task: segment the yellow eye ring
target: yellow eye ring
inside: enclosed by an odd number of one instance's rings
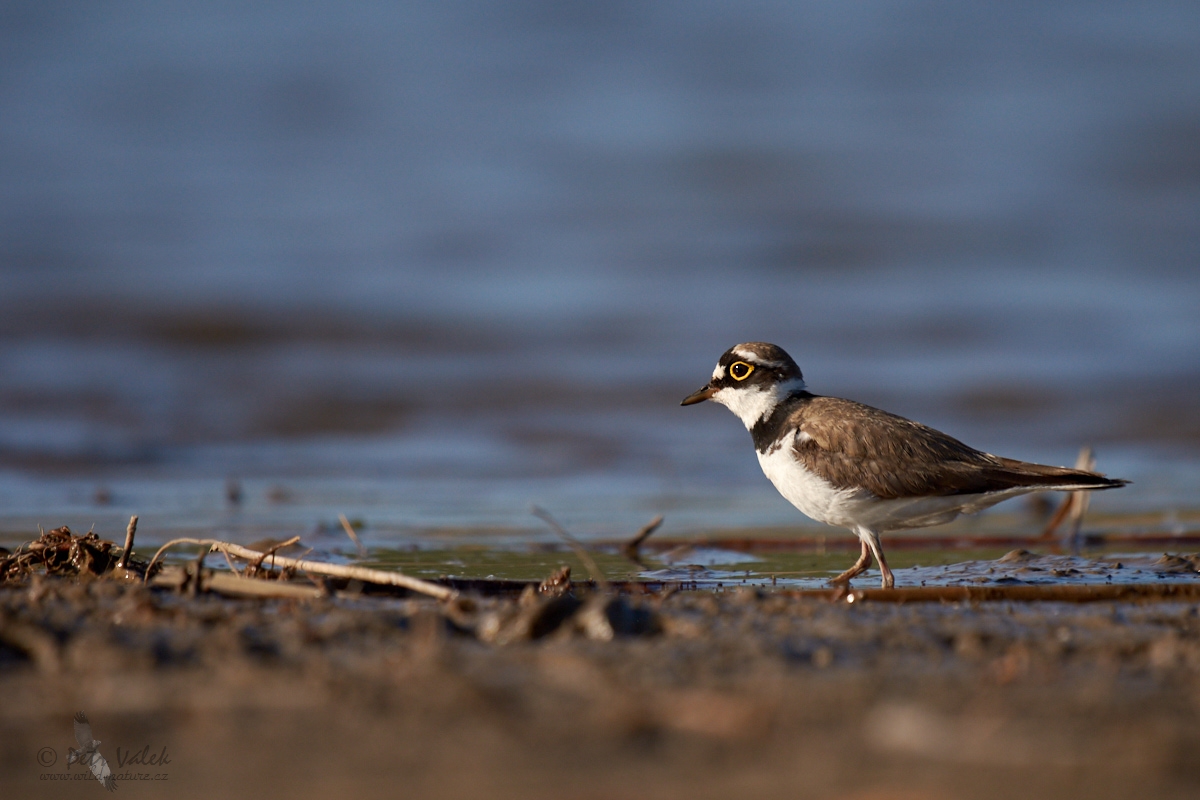
[[[755,366],[742,361],[737,361],[730,365],[729,369],[729,373],[736,381],[744,381],[753,371]]]

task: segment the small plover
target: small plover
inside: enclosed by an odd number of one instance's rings
[[[855,564],[830,582],[844,585],[869,567],[873,556],[881,569],[883,588],[894,586],[894,577],[886,562],[878,537],[881,532],[947,523],[962,513],[974,513],[1014,496],[1041,491],[1075,491],[1117,488],[1128,482],[1085,471],[1023,462],[984,453],[925,425],[849,400],[808,393],[799,367],[784,350],[773,344],[753,342],[736,345],[722,355],[708,384],[682,401],[682,406],[712,400],[729,408],[750,431],[761,467],[778,491],[801,512],[819,522],[850,529],[861,540],[861,554]]]

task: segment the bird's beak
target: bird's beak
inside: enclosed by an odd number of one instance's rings
[[[706,386],[688,396],[681,402],[681,406],[686,406],[702,402],[711,398],[717,390],[713,385],[707,385]]]

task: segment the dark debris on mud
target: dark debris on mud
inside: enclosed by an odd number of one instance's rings
[[[37,539],[22,545],[13,552],[0,552],[0,585],[24,580],[35,574],[54,576],[98,576],[112,573],[118,566],[118,548],[114,548],[114,542],[102,539],[92,531],[78,536],[65,526],[41,533]]]
[[[95,573],[115,549],[59,530],[52,553],[27,548],[4,557],[28,566],[0,587],[0,736],[31,753],[59,738],[72,713],[84,707],[94,723],[136,733],[149,726],[181,753],[171,769],[181,796],[207,796],[227,790],[275,792],[282,774],[377,793],[404,784],[406,796],[530,796],[550,786],[587,785],[595,796],[641,793],[696,797],[761,796],[842,796],[916,787],[913,797],[1011,797],[1014,785],[1038,795],[1194,797],[1200,766],[1200,604],[1194,599],[1068,603],[970,602],[850,603],[757,589],[623,593],[574,584],[565,570],[513,593],[435,598],[323,592],[308,598],[235,598],[173,590]],[[28,775],[0,763],[0,776],[20,789]],[[303,753],[320,753],[321,772],[314,773]]]

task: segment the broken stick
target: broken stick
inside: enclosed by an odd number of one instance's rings
[[[396,586],[443,600],[451,599],[458,594],[455,590],[398,572],[379,570],[362,567],[338,565],[271,555],[272,563],[277,566],[317,574],[357,580],[367,583]],[[208,551],[219,550],[229,555],[252,561],[265,558],[267,554],[231,543],[216,540],[181,538],[165,543],[155,555],[147,569],[146,576],[165,550],[176,544],[192,544],[210,547]]]
[[[339,513],[339,520],[342,527],[345,532],[355,545],[360,558],[365,558],[367,554],[366,549],[358,537],[352,525],[347,518],[344,513]]]
[[[130,519],[127,528],[123,552],[116,566],[122,568],[127,568],[132,551],[138,520],[138,515],[133,515]]]
[[[1071,522],[1069,535],[1063,538],[1073,540],[1078,536],[1082,523],[1090,502],[1090,492],[1086,491],[1069,492],[1043,531],[1040,538],[1049,540],[1064,521],[1069,518]],[[1095,459],[1092,449],[1088,446],[1082,447],[1075,465],[1076,470],[1095,471]]]
[[[664,515],[658,515],[646,525],[630,540],[623,545],[622,552],[626,557],[636,562],[639,561],[640,551],[641,546],[661,525],[664,520]]]
[[[546,523],[570,546],[576,555],[583,563],[592,579],[603,592],[607,592],[609,583],[606,577],[588,551],[581,542],[574,537],[547,511],[534,504],[531,508],[531,513]]]

